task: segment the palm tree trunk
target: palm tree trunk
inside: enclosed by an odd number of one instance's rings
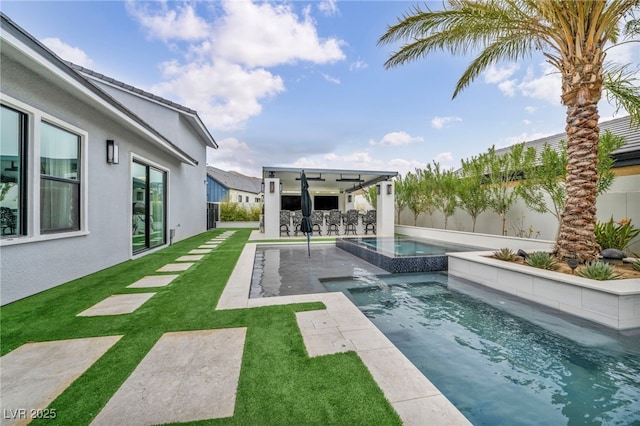
[[[586,261],[593,260],[599,251],[599,247],[595,240],[597,177],[597,154],[599,135],[597,101],[580,105],[581,101],[568,107],[566,132],[568,137],[567,146],[567,154],[568,160],[566,180],[566,200],[564,210],[561,216],[560,230],[556,246],[556,253],[561,259],[576,258],[580,261]]]

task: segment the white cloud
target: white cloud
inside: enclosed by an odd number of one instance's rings
[[[322,39],[318,34],[314,22],[307,13],[302,17],[297,16],[290,6],[285,4],[257,3],[230,0],[223,3],[225,14],[214,26],[212,49],[214,55],[251,67],[260,66],[272,66],[303,61],[322,64],[345,60],[345,55],[340,48],[345,42],[335,38]]]
[[[327,81],[334,84],[339,84],[341,83],[340,79],[336,78],[324,73],[321,73],[322,77]]]
[[[383,137],[378,144],[375,140],[370,140],[370,145],[395,146],[401,146],[410,144],[414,142],[421,142],[425,139],[419,136],[414,137],[403,131],[398,132],[390,132],[383,136]]]
[[[532,121],[527,119],[524,119],[523,122],[524,125],[528,125],[527,126],[532,124]]]
[[[537,108],[533,106],[527,106],[526,108],[525,106],[525,111],[530,114],[532,114],[536,112],[537,110]]]
[[[540,65],[543,73],[539,76],[534,76],[533,70],[529,70],[524,80],[518,85],[518,89],[522,95],[536,99],[540,99],[554,105],[560,105],[561,85],[561,76],[550,64],[544,63]]]
[[[527,142],[543,138],[551,135],[556,133],[544,133],[538,132],[529,134],[529,133],[525,132],[515,136],[505,138],[499,143],[495,144],[496,149],[502,148],[516,144],[522,143],[523,142]]]
[[[358,60],[350,64],[349,69],[350,71],[354,71],[367,68],[368,66],[369,65],[365,62],[359,59]]]
[[[491,66],[483,73],[485,82],[492,84],[497,84],[509,79],[519,68],[519,64],[510,64],[503,67],[498,67],[494,65]]]
[[[93,62],[83,50],[69,45],[57,38],[43,38],[41,41],[58,56],[65,60],[87,68],[92,68]]]
[[[184,65],[173,62],[163,64],[162,68],[166,81],[152,88],[153,93],[167,97],[173,94],[178,97],[180,102],[198,111],[204,122],[216,128],[224,130],[231,130],[239,128],[248,118],[260,114],[262,110],[260,100],[277,94],[284,91],[284,84],[281,78],[262,68],[247,70],[238,65],[220,60],[211,64],[192,63]]]
[[[433,127],[439,129],[443,128],[444,127],[449,123],[454,122],[463,122],[462,118],[458,117],[450,116],[446,116],[448,117],[434,117],[431,122],[432,126]]]
[[[415,160],[409,160],[398,158],[387,161],[387,165],[388,165],[387,169],[391,171],[396,171],[405,177],[408,172],[415,172],[415,168],[424,168],[425,164],[422,162]]]
[[[513,97],[514,96],[516,92],[516,88],[517,80],[513,79],[511,80],[507,80],[500,82],[497,86],[499,90],[509,97]]]
[[[250,148],[246,143],[234,138],[226,138],[221,140],[217,140],[219,148],[215,150],[207,147],[207,165],[213,165],[217,168],[228,171],[233,170],[248,176],[260,176],[262,165],[258,163],[255,159],[257,153]]]
[[[169,43],[177,41],[187,41],[186,45],[180,45],[180,51],[185,56],[160,64],[165,80],[150,89],[160,95],[184,104],[198,111],[205,124],[219,130],[232,130],[241,128],[246,120],[261,113],[263,100],[285,91],[283,79],[266,68],[304,61],[317,64],[325,64],[346,59],[341,49],[342,41],[335,38],[323,39],[318,35],[315,22],[310,16],[310,7],[306,7],[300,15],[296,14],[291,5],[276,3],[227,0],[216,4],[216,19],[209,23],[197,15],[195,6],[169,2],[152,2],[140,7],[138,3],[128,2],[127,9],[152,35]],[[339,84],[339,80],[326,74],[324,79]]]
[[[166,41],[173,39],[182,40],[201,40],[207,37],[210,32],[209,26],[205,20],[196,15],[193,6],[185,4],[177,4],[176,10],[169,9],[166,2],[158,2],[161,6],[160,10],[155,10],[148,6],[135,1],[127,1],[126,6],[127,10],[141,25],[147,29],[150,37],[159,39]]]
[[[339,11],[336,0],[322,0],[324,1],[320,1],[317,7],[325,16],[331,16],[335,15],[340,12]]]

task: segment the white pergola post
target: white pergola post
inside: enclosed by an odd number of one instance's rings
[[[346,190],[344,195],[345,203],[344,211],[347,211],[355,208],[355,195],[352,193],[346,193]]]
[[[395,202],[394,185],[393,181],[383,181],[377,184],[377,205],[376,220],[377,236],[394,236],[395,228],[394,220],[395,222]]]
[[[272,239],[276,239],[280,237],[279,215],[281,207],[280,180],[279,178],[264,178],[264,230],[265,238]]]

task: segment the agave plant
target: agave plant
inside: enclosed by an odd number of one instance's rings
[[[508,248],[501,248],[500,250],[494,251],[493,256],[499,260],[510,261],[514,260],[516,256],[512,250]]]
[[[640,259],[636,259],[632,264],[633,269],[640,271]]]
[[[542,269],[553,270],[557,268],[557,264],[551,254],[546,252],[534,252],[529,255],[525,261],[530,266]]]
[[[609,264],[599,261],[594,262],[587,262],[584,267],[578,271],[578,275],[582,277],[598,280],[612,280],[619,279],[620,275],[616,274],[613,268]]]

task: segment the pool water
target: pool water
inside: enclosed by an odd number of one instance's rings
[[[440,272],[323,280],[323,285],[330,291],[343,291],[365,314],[474,425],[549,425],[572,424],[640,425],[640,330],[622,333],[570,318],[546,308],[537,307]]]
[[[411,238],[397,237],[361,237],[363,238],[349,239],[349,240],[378,252],[397,257],[407,256],[443,255],[447,252],[471,251],[475,248],[451,244],[440,243],[432,241],[422,241]]]

